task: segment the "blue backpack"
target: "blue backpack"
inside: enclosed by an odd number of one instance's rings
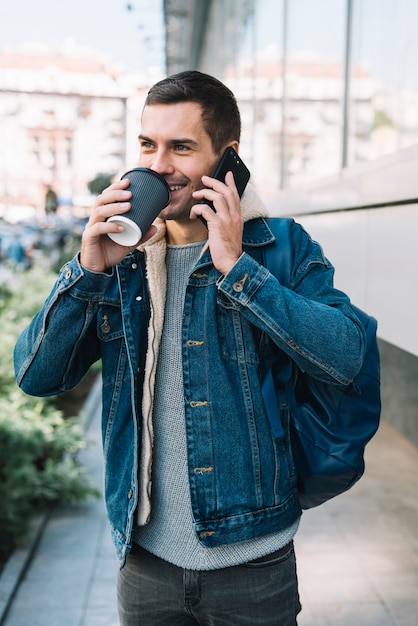
[[[317,506],[349,489],[360,479],[364,472],[364,448],[378,429],[381,409],[380,388],[380,359],[376,333],[377,321],[355,306],[356,313],[365,330],[366,336],[366,352],[362,368],[350,385],[329,384],[318,380],[303,372],[287,357],[287,363],[283,368],[283,355],[280,367],[272,368],[263,382],[263,397],[273,432],[280,432],[280,413],[275,392],[278,387],[285,390],[290,412],[290,434],[294,461],[297,472],[297,485],[301,506],[305,509]],[[275,242],[264,249],[262,262],[283,286],[289,286],[293,259],[290,230],[293,220],[289,218],[269,218],[268,223],[276,238]]]

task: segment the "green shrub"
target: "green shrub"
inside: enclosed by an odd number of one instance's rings
[[[16,275],[16,281],[13,287],[0,286],[0,321],[3,333],[0,347],[0,561],[4,560],[27,529],[34,513],[51,503],[83,500],[98,493],[90,484],[83,469],[77,459],[77,454],[85,445],[83,432],[75,417],[65,418],[63,412],[57,409],[58,397],[36,398],[24,394],[15,383],[13,367],[13,350],[18,335],[41,306],[55,279],[54,275],[41,260],[32,270]]]

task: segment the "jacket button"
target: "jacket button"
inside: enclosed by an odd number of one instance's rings
[[[100,326],[101,332],[105,334],[108,334],[110,331],[110,325],[109,323],[108,316],[104,314],[102,323]]]
[[[237,282],[239,281],[235,282],[234,282],[232,286],[233,290],[238,293],[243,291],[243,286],[242,282]]]
[[[215,531],[203,531],[199,533],[199,537],[202,539],[213,536],[215,533]]]
[[[133,492],[131,488],[130,491],[129,489],[127,496],[128,494],[128,499],[131,499],[133,495]]]
[[[133,263],[132,262],[131,267],[133,270],[137,269],[138,266],[137,263]]]
[[[67,280],[71,277],[72,273],[71,269],[68,267],[66,267],[65,277]]]

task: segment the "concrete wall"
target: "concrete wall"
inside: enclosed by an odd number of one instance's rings
[[[383,418],[404,435],[413,443],[418,446],[418,358],[382,340],[379,343],[381,358],[381,379]]]
[[[418,255],[416,251],[418,240],[418,204],[363,210],[295,217],[322,246],[326,255],[335,266],[335,284],[350,295],[353,302],[377,318],[379,327],[378,331],[379,337],[403,350],[418,356],[418,333],[417,326],[418,296]]]

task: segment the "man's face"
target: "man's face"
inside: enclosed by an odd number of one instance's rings
[[[161,212],[160,217],[166,220],[172,219],[184,222],[188,221],[191,208],[196,202],[192,196],[192,192],[203,187],[201,180],[202,175],[212,175],[220,155],[214,153],[211,140],[204,128],[202,120],[202,110],[199,104],[192,102],[182,102],[173,104],[156,104],[145,107],[142,116],[142,128],[139,137],[140,149],[139,166],[149,168],[157,172],[165,178],[171,190],[171,203]]]

